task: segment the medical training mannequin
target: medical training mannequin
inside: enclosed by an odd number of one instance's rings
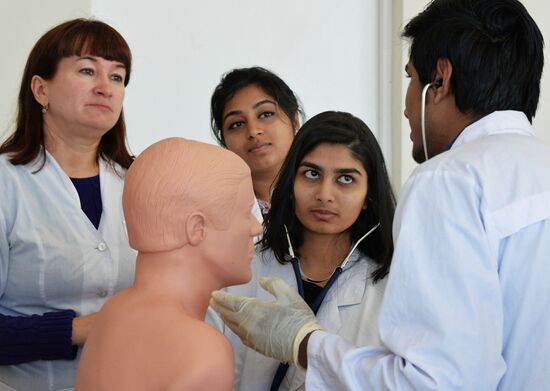
[[[104,305],[86,343],[77,377],[77,390],[230,390],[233,386],[233,356],[230,344],[222,334],[203,321],[211,292],[229,285],[247,282],[251,278],[250,261],[253,250],[253,237],[260,233],[261,227],[251,213],[254,200],[249,167],[237,155],[220,147],[178,138],[171,138],[159,142],[146,149],[136,160],[126,178],[123,196],[123,204],[130,244],[138,253],[134,285],[114,297]]]

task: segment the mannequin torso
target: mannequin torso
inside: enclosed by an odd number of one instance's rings
[[[86,353],[82,359],[78,377],[77,389],[82,390],[189,390],[231,390],[233,383],[233,355],[229,341],[210,325],[189,316],[177,303],[166,300],[152,300],[131,287],[117,295],[103,307],[87,343]]]
[[[83,351],[77,377],[76,389],[82,391],[130,390],[134,391],[165,390],[184,391],[207,390],[232,390],[234,371],[233,353],[230,344],[223,334],[203,321],[212,291],[226,286],[247,282],[251,276],[250,264],[253,248],[253,239],[262,228],[251,212],[254,201],[250,171],[244,162],[233,153],[211,145],[173,138],[152,145],[135,160],[126,177],[123,202],[130,243],[138,252],[134,285],[108,300],[99,313]]]

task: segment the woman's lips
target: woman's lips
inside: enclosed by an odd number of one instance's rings
[[[112,112],[112,110],[110,106],[103,104],[89,104],[87,105],[99,109],[103,111],[108,111]]]
[[[328,221],[337,216],[337,213],[333,211],[324,209],[312,209],[311,212],[316,219],[322,221]]]
[[[262,144],[257,144],[248,150],[249,153],[261,153],[266,151],[270,148],[271,144],[272,143],[260,143]]]

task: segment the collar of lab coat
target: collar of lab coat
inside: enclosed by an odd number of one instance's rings
[[[340,308],[346,306],[356,305],[360,304],[363,299],[366,287],[369,281],[372,270],[371,262],[357,250],[355,250],[345,268],[332,288],[327,294],[321,307],[318,313],[318,318],[324,326],[332,330],[339,330],[342,324],[342,320],[340,314]]]
[[[122,222],[125,233],[126,231],[121,200],[120,198],[114,198],[113,189],[118,188],[123,186],[123,181],[126,171],[121,166],[114,162],[98,158],[100,182],[100,188],[103,212],[98,229],[97,230],[85,215],[82,216],[89,224],[89,229],[91,234],[99,238],[105,224],[111,224],[114,226]],[[62,188],[58,190],[59,196],[62,202],[70,203],[74,210],[81,210],[80,198],[74,185],[55,159],[47,150],[46,153],[46,161],[42,168],[43,156],[42,149],[35,159],[25,166],[26,170],[34,175],[53,175],[56,183],[62,184]],[[39,172],[36,171],[42,167]],[[122,190],[118,193],[122,194]],[[106,219],[110,219],[109,223]]]
[[[369,259],[362,255],[360,251],[356,249],[352,254],[342,273],[327,294],[320,309],[320,313],[325,311],[323,308],[329,305],[334,307],[337,313],[339,306],[353,305],[361,302],[367,284],[373,269],[372,263]],[[267,267],[259,276],[270,276],[282,278],[288,284],[297,290],[297,282],[290,262],[281,265],[275,258],[271,250],[268,254],[263,252],[262,261]],[[259,297],[266,298],[271,298],[270,294],[262,289],[257,292]]]
[[[533,129],[526,116],[523,112],[508,110],[510,111],[496,111],[481,118],[465,128],[457,138],[451,147],[453,149],[461,145],[489,135],[504,134],[518,134],[528,136],[534,136]]]
[[[338,333],[346,319],[342,319],[340,312],[342,307],[361,304],[364,299],[366,289],[369,282],[370,275],[376,266],[368,258],[362,255],[360,251],[355,250],[339,278],[327,294],[317,315],[318,320],[326,329]],[[293,390],[300,389],[305,382],[305,373],[298,371],[293,378],[292,384],[289,389]],[[285,266],[292,268],[290,264]]]

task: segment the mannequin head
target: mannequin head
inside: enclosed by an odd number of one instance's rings
[[[247,282],[251,277],[250,261],[254,247],[252,239],[260,233],[261,226],[251,213],[254,200],[250,171],[245,162],[232,152],[216,146],[180,138],[169,138],[154,144],[140,154],[127,172],[123,194],[123,205],[130,245],[139,251],[136,262],[136,272],[133,286],[120,292],[105,303],[95,320],[80,361],[77,383],[77,390],[162,390],[231,389],[233,384],[234,360],[229,342],[221,332],[203,322],[212,291],[226,286]],[[216,367],[216,377],[210,372]],[[131,349],[119,349],[129,345]],[[163,332],[158,332],[161,323]]]
[[[236,213],[246,213],[238,210],[240,198],[235,196],[244,192],[242,203],[250,204],[245,216],[249,216],[253,200],[253,196],[249,168],[237,155],[220,147],[181,138],[169,138],[156,143],[145,150],[136,160],[127,173],[123,195],[123,204],[129,239],[132,248],[144,253],[170,251],[189,245],[198,245],[204,239],[189,230],[197,228],[203,234],[199,227],[189,226],[197,222],[217,231],[227,230],[231,225]]]

